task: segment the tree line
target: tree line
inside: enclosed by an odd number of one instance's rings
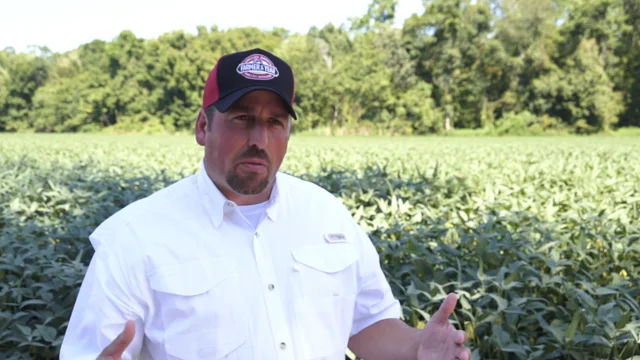
[[[338,27],[331,24],[299,34],[280,28],[265,30],[249,27],[222,30],[215,26],[198,26],[196,34],[176,30],[146,41],[126,29],[111,41],[96,40],[65,53],[53,53],[45,47],[28,53],[17,53],[10,48],[0,52],[0,132],[91,132],[104,130],[158,132],[190,131],[198,111],[205,79],[218,58],[224,53],[256,47],[272,51],[290,63],[296,75],[296,109],[300,117],[293,131],[327,128],[362,129],[374,132],[402,134],[442,133],[452,129],[483,129],[497,133],[533,133],[557,131],[576,133],[595,133],[640,124],[640,0],[425,0],[422,14],[414,14],[399,28],[392,27],[398,0],[373,0],[366,13]]]

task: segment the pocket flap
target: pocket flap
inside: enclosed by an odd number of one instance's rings
[[[294,259],[300,263],[318,270],[329,273],[339,272],[357,261],[359,257],[356,249],[354,245],[347,243],[334,243],[336,244],[316,245],[312,245],[300,246],[292,251]]]
[[[214,287],[219,283],[230,275],[234,270],[233,263],[229,257],[215,257],[205,260],[196,260],[158,267],[154,273],[149,277],[149,283],[151,288],[157,291],[186,296],[198,295],[206,292]]]

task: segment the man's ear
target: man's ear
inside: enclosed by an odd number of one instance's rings
[[[201,108],[196,121],[195,128],[195,134],[196,140],[199,145],[204,146],[206,142],[205,143],[207,128],[207,119],[205,114],[204,109]]]

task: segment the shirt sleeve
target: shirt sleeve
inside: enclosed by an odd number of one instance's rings
[[[103,224],[94,233],[91,240],[94,245],[99,243],[88,267],[79,291],[66,331],[61,347],[60,360],[95,360],[102,350],[121,333],[127,320],[135,320],[135,336],[132,342],[122,355],[123,360],[136,359],[140,354],[144,333],[145,303],[140,289],[135,285],[132,276],[145,276],[142,262],[132,262],[131,247],[136,241],[126,225]],[[125,250],[124,243],[130,248]]]
[[[351,333],[352,336],[378,321],[386,319],[397,319],[401,318],[401,307],[399,301],[395,298],[390,286],[382,270],[380,263],[380,258],[371,240],[364,230],[351,217],[351,222],[357,237],[357,242],[360,252],[360,257],[358,267],[358,289]]]

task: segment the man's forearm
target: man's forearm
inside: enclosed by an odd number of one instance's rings
[[[416,360],[420,336],[420,330],[411,327],[407,325],[399,319],[390,319],[380,321],[368,327],[352,337],[349,342],[349,349],[360,358],[367,360],[384,360],[388,359],[399,360]]]

